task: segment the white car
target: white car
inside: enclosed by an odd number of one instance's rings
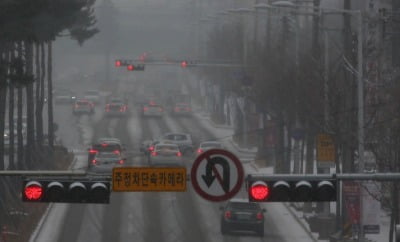
[[[174,144],[169,144],[161,143],[154,146],[154,150],[150,153],[149,160],[149,164],[152,166],[181,166],[183,165],[182,154],[180,151],[178,146]]]
[[[196,151],[197,154],[199,155],[203,153],[208,150],[213,149],[224,149],[224,147],[221,142],[215,141],[207,141],[200,143],[200,144],[197,150]]]

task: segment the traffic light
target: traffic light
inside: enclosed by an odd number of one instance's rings
[[[336,201],[336,180],[331,177],[318,175],[295,175],[290,174],[286,175],[249,175],[246,180],[248,192],[249,201],[256,202],[325,202]]]
[[[127,64],[127,69],[130,71],[144,71],[145,67],[145,65],[143,64],[129,64],[128,66]]]
[[[23,181],[22,194],[22,200],[25,202],[44,202],[67,203],[109,203],[110,199],[110,181],[105,179],[88,179],[83,178],[78,180],[76,179],[71,179],[67,178],[58,178],[50,179],[38,178],[26,179]]]

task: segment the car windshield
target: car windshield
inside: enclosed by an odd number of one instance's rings
[[[0,242],[262,242],[356,241],[395,242],[400,233],[400,0],[0,0]],[[240,211],[256,205],[260,206],[257,211]],[[229,202],[234,207],[239,211],[226,209]]]

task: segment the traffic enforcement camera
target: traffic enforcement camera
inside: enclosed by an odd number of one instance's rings
[[[249,175],[246,180],[248,192],[249,201],[254,202],[325,202],[336,201],[336,179],[331,179],[333,177],[313,175],[294,175],[290,174],[286,175]]]
[[[32,178],[23,180],[22,197],[23,202],[44,202],[67,203],[109,203],[110,199],[110,181],[106,179],[100,179],[92,180],[87,178],[77,179],[71,179],[67,177],[65,178]]]

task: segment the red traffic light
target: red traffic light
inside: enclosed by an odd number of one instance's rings
[[[115,63],[116,68],[117,67],[121,67],[122,66],[122,62],[120,60],[116,60]]]
[[[134,65],[131,65],[131,64],[127,66],[127,68],[129,71],[133,71],[135,69]]]
[[[269,188],[267,184],[261,181],[253,183],[250,189],[249,193],[251,197],[251,200],[258,201],[262,201],[266,199],[269,196],[270,192]]]
[[[187,61],[182,61],[181,63],[181,67],[184,68],[188,67],[187,66]]]
[[[43,193],[43,189],[40,183],[32,181],[32,182],[27,183],[24,189],[24,195],[27,200],[34,201],[39,201],[42,197]]]

